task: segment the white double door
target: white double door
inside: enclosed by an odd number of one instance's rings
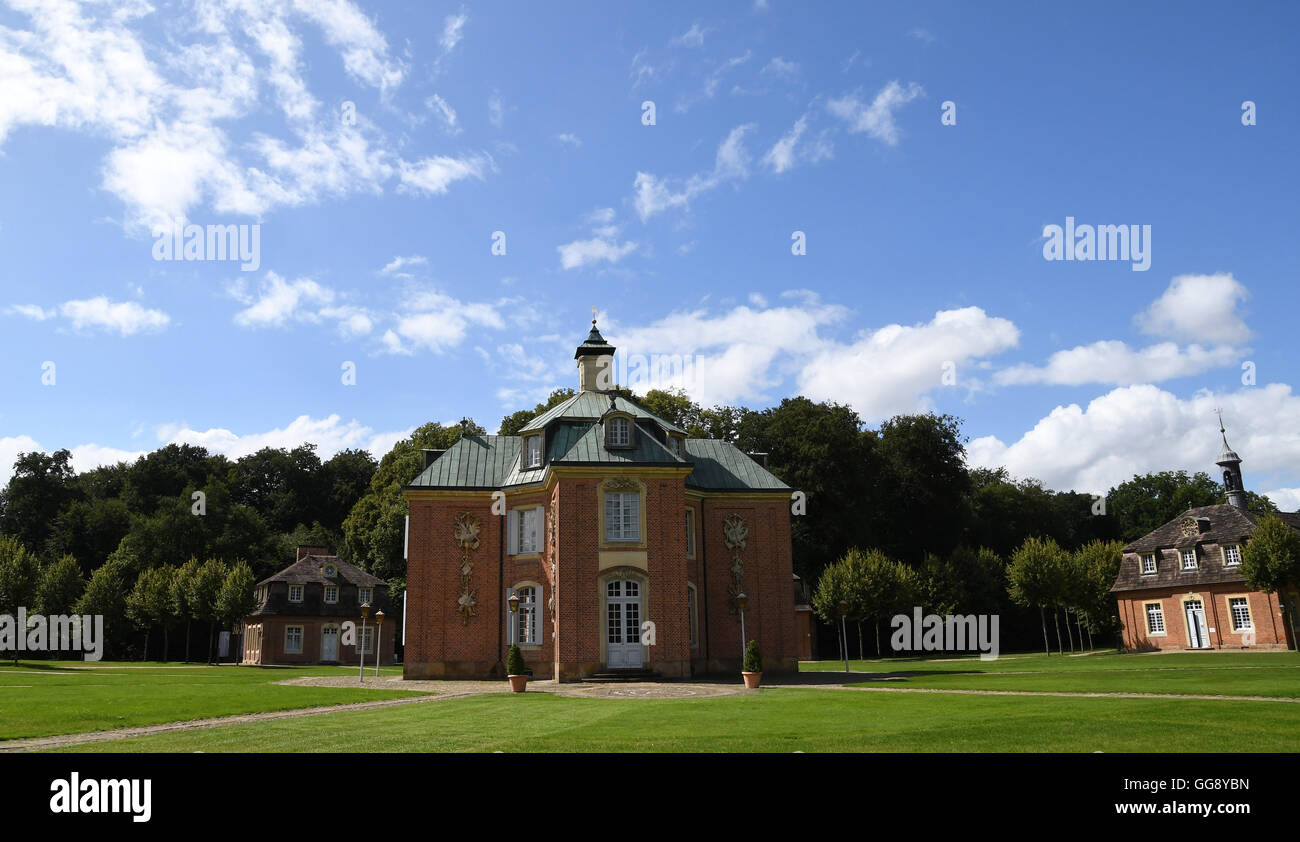
[[[326,626],[322,628],[321,662],[338,662],[339,627],[335,626]]]
[[[1200,600],[1188,600],[1184,605],[1190,648],[1199,649],[1210,648],[1208,632],[1203,604]]]
[[[606,585],[606,667],[612,669],[639,668],[643,666],[644,651],[641,641],[641,588],[639,582],[632,580],[611,580]]]

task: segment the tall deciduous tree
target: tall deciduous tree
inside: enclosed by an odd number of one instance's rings
[[[0,535],[0,614],[8,614],[16,618],[19,608],[30,609],[35,606],[40,576],[40,567],[37,559],[17,538]],[[16,634],[26,635],[26,628],[16,628]],[[19,646],[14,648],[14,662],[17,663]]]
[[[39,612],[46,615],[65,615],[70,613],[77,600],[84,591],[86,581],[75,558],[66,554],[42,568],[36,599]]]
[[[1061,591],[1063,550],[1050,538],[1030,537],[1014,553],[1007,571],[1009,595],[1016,604],[1028,607],[1039,607],[1045,651],[1050,656],[1050,646],[1045,619],[1045,609],[1058,603]]]
[[[190,599],[193,583],[197,577],[201,566],[196,558],[192,557],[178,568],[171,581],[170,591],[171,597],[171,607],[174,617],[185,620],[186,630],[184,660],[190,662],[190,644],[192,623],[195,617],[195,609]]]
[[[212,654],[215,637],[215,625],[220,619],[218,607],[218,598],[227,573],[226,565],[218,559],[209,559],[200,566],[189,581],[186,596],[187,603],[194,620],[209,623],[209,637],[208,660],[212,662]]]
[[[113,556],[99,567],[91,577],[83,594],[74,606],[74,614],[97,616],[103,617],[106,650],[115,650],[118,644],[126,639],[129,624],[126,620],[125,607],[127,588],[120,558]]]
[[[1300,533],[1276,514],[1261,519],[1251,537],[1242,550],[1241,571],[1251,587],[1271,593],[1300,584]],[[1300,638],[1296,638],[1294,606],[1285,611],[1291,628],[1292,638],[1300,652]]]
[[[229,625],[242,619],[252,612],[256,605],[254,595],[256,581],[250,567],[244,561],[238,561],[231,567],[222,584],[217,603],[217,612],[223,625]]]

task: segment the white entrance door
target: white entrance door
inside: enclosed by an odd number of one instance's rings
[[[321,661],[326,662],[333,662],[338,661],[339,628],[335,626],[327,626],[322,629]]]
[[[612,669],[621,668],[640,668],[643,664],[643,650],[640,640],[641,610],[641,598],[639,582],[629,580],[615,580],[607,583],[606,602],[607,667]]]
[[[1192,600],[1184,603],[1189,636],[1189,641],[1191,648],[1210,648],[1203,605],[1200,600]]]

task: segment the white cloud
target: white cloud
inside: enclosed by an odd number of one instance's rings
[[[294,10],[319,24],[327,43],[341,50],[346,71],[355,78],[384,91],[397,87],[402,82],[406,69],[402,63],[389,58],[387,41],[370,19],[348,0],[294,0]]]
[[[801,66],[796,62],[786,60],[779,56],[770,60],[761,72],[764,75],[776,76],[788,78],[792,78],[798,75]]]
[[[1174,342],[1159,343],[1136,351],[1119,340],[1107,340],[1053,353],[1045,366],[1017,365],[996,373],[995,382],[1006,385],[1045,384],[1062,385],[1078,385],[1088,383],[1123,385],[1158,382],[1199,373],[1217,367],[1237,364],[1241,351],[1225,346],[1206,348],[1194,344],[1182,349]]]
[[[1100,494],[1140,473],[1170,470],[1205,471],[1217,477],[1215,459],[1221,446],[1215,409],[1222,408],[1231,446],[1242,456],[1247,488],[1252,487],[1251,478],[1280,474],[1293,480],[1300,475],[1300,430],[1293,424],[1279,424],[1279,419],[1300,418],[1300,400],[1286,384],[1272,384],[1221,394],[1201,392],[1186,400],[1150,384],[1121,387],[1091,400],[1085,409],[1077,404],[1058,406],[1010,445],[991,435],[972,440],[968,448],[968,462],[975,467],[1005,466],[1013,476],[1040,478],[1048,487]]]
[[[185,443],[205,447],[211,452],[223,454],[232,459],[237,459],[265,448],[292,448],[308,442],[317,444],[317,454],[325,459],[344,449],[366,449],[377,458],[382,457],[396,441],[408,435],[411,430],[378,433],[354,419],[345,423],[337,413],[316,420],[307,414],[299,416],[285,426],[262,432],[239,434],[225,428],[194,429],[188,425],[167,425],[159,428],[158,436],[160,444]]]
[[[920,27],[915,27],[907,34],[921,41],[927,45],[931,43],[935,40],[935,36],[927,29]]]
[[[556,247],[561,257],[561,264],[563,269],[572,269],[603,261],[614,264],[637,249],[637,243],[630,241],[619,244],[614,240],[596,237],[591,239],[576,241]]]
[[[967,373],[979,360],[1017,346],[1021,331],[1009,320],[989,316],[977,306],[937,312],[930,322],[909,326],[893,324],[874,330],[865,330],[850,344],[831,343],[804,365],[799,377],[800,392],[816,400],[832,400],[851,404],[865,420],[874,420],[930,408],[929,392],[941,387],[945,370],[952,370],[958,381],[973,389],[978,382]]]
[[[412,164],[401,162],[400,175],[403,190],[436,195],[445,194],[452,183],[469,178],[482,180],[485,171],[492,166],[490,158],[484,155],[459,158],[444,156],[427,157]]]
[[[450,134],[458,134],[461,130],[459,126],[456,112],[442,97],[435,93],[425,100],[426,107],[436,110]]]
[[[406,304],[402,313],[397,316],[395,326],[384,333],[380,340],[388,353],[411,354],[420,349],[441,353],[461,343],[464,339],[470,326],[475,325],[502,330],[506,325],[495,305],[481,302],[463,302],[441,293],[426,291],[415,294]]]
[[[713,171],[692,175],[676,190],[652,174],[638,171],[634,181],[635,194],[634,204],[642,221],[670,208],[687,207],[693,198],[731,180],[743,180],[749,176],[749,157],[743,142],[745,134],[754,128],[755,124],[746,124],[734,127],[718,147]]]
[[[701,28],[700,23],[694,23],[687,31],[671,39],[670,46],[693,47],[698,47],[703,45],[705,35],[707,30]]]
[[[847,123],[851,133],[867,133],[870,137],[892,146],[898,143],[899,133],[895,120],[895,111],[903,105],[922,95],[925,91],[918,83],[911,83],[905,88],[897,81],[891,81],[880,90],[869,105],[861,101],[856,93],[828,101],[827,108],[829,112]]]
[[[505,114],[505,108],[503,100],[499,93],[494,93],[488,100],[489,121],[494,127],[499,128],[503,126]]]
[[[1279,488],[1261,493],[1267,497],[1282,511],[1293,512],[1300,510],[1300,488]]]
[[[824,130],[811,141],[802,140],[808,126],[808,116],[804,115],[798,119],[791,129],[776,142],[763,157],[762,161],[773,173],[780,174],[794,167],[800,161],[815,163],[833,156],[833,148]]]
[[[428,264],[428,260],[425,256],[419,255],[413,255],[409,256],[397,256],[380,270],[382,275],[400,274],[403,269],[413,266],[424,266]]]
[[[43,450],[36,440],[26,435],[9,437],[0,437],[0,488],[4,487],[12,476],[14,462],[18,459],[19,454]]]
[[[556,134],[556,139],[562,143],[577,148],[582,146],[582,141],[577,135],[570,133],[562,133],[557,135]]]
[[[235,315],[234,320],[236,324],[246,327],[279,327],[290,321],[317,322],[321,315],[312,305],[329,305],[335,298],[334,292],[308,278],[301,278],[289,283],[274,271],[267,271],[256,297],[245,294],[241,281],[229,289],[231,296],[249,305]]]
[[[47,310],[37,305],[12,305],[6,312],[12,314],[21,315],[34,320],[43,321],[54,317],[58,315],[57,310],[53,309]]]
[[[165,312],[145,308],[134,302],[115,303],[102,296],[89,299],[68,301],[59,307],[60,314],[71,322],[74,329],[91,328],[100,328],[127,336],[146,331],[160,330],[170,323],[170,318]]]
[[[699,102],[712,99],[715,95],[724,76],[734,69],[748,62],[752,56],[752,52],[748,50],[742,55],[729,59],[718,66],[707,76],[702,90],[697,94],[681,97],[675,106],[675,110],[684,114],[690,107]]]
[[[468,21],[468,16],[462,12],[456,15],[450,15],[445,18],[443,32],[440,42],[445,54],[451,52],[462,39],[465,25]]]
[[[1135,321],[1143,332],[1177,340],[1225,343],[1241,343],[1252,336],[1238,310],[1238,304],[1248,297],[1248,290],[1228,272],[1208,275],[1181,275],[1174,278],[1168,288],[1147,310],[1135,317]]]

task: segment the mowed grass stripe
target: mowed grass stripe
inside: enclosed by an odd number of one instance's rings
[[[191,666],[184,669],[142,666],[125,675],[111,674],[111,682],[102,682],[105,666],[97,665],[94,673],[80,665],[55,662],[20,662],[18,666],[0,665],[0,687],[27,685],[20,693],[0,695],[0,740],[69,734],[233,715],[427,695],[408,691],[325,687],[282,686],[274,682],[311,675],[356,676],[355,668],[327,667],[281,668]],[[401,674],[399,668],[381,668],[381,675]]]
[[[784,688],[736,697],[662,700],[586,699],[539,693],[469,697],[408,706],[148,736],[67,749],[100,752],[424,752],[790,752],[940,752],[1038,751],[1094,752],[1300,751],[1300,710],[1296,706],[1223,701],[872,693]]]

